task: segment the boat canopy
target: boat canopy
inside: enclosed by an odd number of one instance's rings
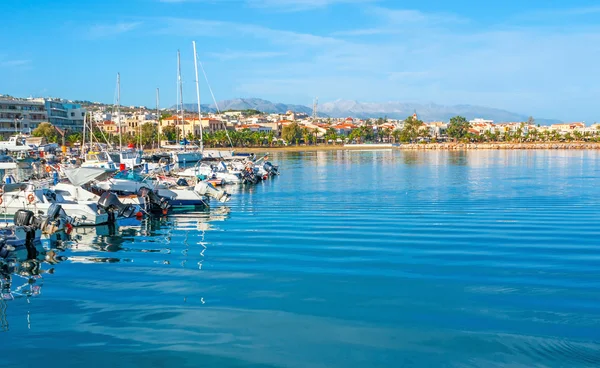
[[[80,186],[95,180],[100,181],[105,180],[110,177],[116,170],[92,167],[78,167],[80,168],[68,169],[64,170],[66,176],[71,183],[76,186]]]
[[[103,152],[89,152],[86,156],[86,161],[90,161],[106,162],[110,161],[107,153],[102,151]]]

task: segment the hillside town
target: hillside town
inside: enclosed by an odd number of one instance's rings
[[[538,124],[531,118],[524,122],[497,122],[483,118],[474,118],[470,120],[460,117],[453,118],[448,121],[420,121],[417,111],[410,114],[404,119],[392,119],[385,117],[365,119],[353,117],[325,117],[290,111],[283,113],[267,113],[254,110],[226,111],[219,113],[202,113],[200,118],[198,113],[189,111],[181,112],[166,108],[154,110],[141,106],[121,106],[118,112],[114,105],[50,98],[16,98],[0,94],[0,133],[4,139],[16,134],[35,134],[40,125],[51,129],[38,129],[51,141],[58,141],[62,135],[69,144],[79,141],[86,120],[99,138],[114,142],[120,134],[126,142],[139,142],[148,147],[157,146],[162,142],[197,141],[202,131],[205,145],[210,147],[308,144],[338,144],[371,142],[386,143],[430,143],[457,140],[480,142],[518,141],[522,142],[551,141],[597,141],[600,137],[600,124],[587,125],[583,122],[571,122],[545,126]]]

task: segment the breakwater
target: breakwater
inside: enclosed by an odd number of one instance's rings
[[[571,142],[567,143],[553,142],[547,143],[437,143],[415,144],[402,144],[397,148],[404,150],[591,150],[600,149],[600,143],[592,142]]]

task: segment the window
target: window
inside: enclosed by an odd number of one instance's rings
[[[75,115],[75,113],[73,112],[71,112],[71,117],[74,117]]]

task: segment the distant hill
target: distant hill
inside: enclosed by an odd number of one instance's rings
[[[218,106],[220,111],[235,110],[242,110],[253,109],[267,113],[275,113],[284,114],[288,111],[301,112],[309,114],[312,114],[312,109],[306,106],[300,105],[278,103],[274,103],[263,99],[255,98],[240,98],[236,99],[219,101]],[[216,112],[217,110],[214,104],[200,106],[204,112]],[[197,111],[197,104],[184,104],[185,111]]]
[[[416,112],[422,121],[447,121],[454,116],[461,115],[468,119],[481,118],[490,119],[496,122],[514,122],[527,121],[528,115],[516,113],[500,109],[471,105],[455,105],[449,106],[432,103],[426,104],[396,102],[368,103],[348,100],[335,100],[337,101],[323,103],[318,106],[319,117],[343,117],[372,118],[386,117],[396,119],[402,119]],[[220,111],[255,109],[267,113],[284,113],[288,110],[312,114],[312,108],[304,105],[277,103],[257,98],[237,98],[239,99],[226,100],[218,102]],[[536,123],[544,125],[558,123],[561,120],[535,118]],[[202,105],[203,112],[216,112],[215,104]],[[185,104],[185,110],[190,111],[197,111],[197,104]]]

